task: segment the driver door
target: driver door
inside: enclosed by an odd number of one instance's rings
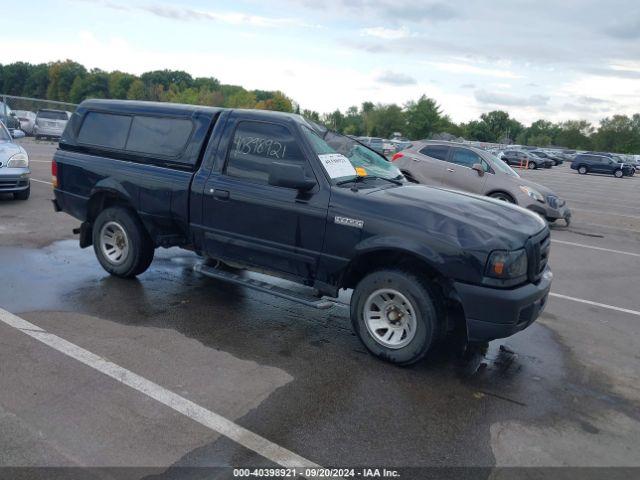
[[[203,218],[206,252],[211,257],[231,261],[287,276],[314,278],[323,244],[329,193],[318,184],[308,192],[301,192],[295,189],[269,185],[270,165],[274,162],[300,164],[304,166],[307,177],[317,179],[293,124],[270,122],[245,118],[239,113],[231,116],[224,138],[228,143],[219,147],[227,150],[222,171],[212,173],[204,187],[203,208]]]
[[[484,192],[484,185],[487,179],[486,173],[488,166],[479,155],[469,149],[456,147],[452,151],[448,159],[448,164],[445,168],[442,182],[443,186],[449,187],[458,190],[480,194]],[[471,167],[475,164],[483,165],[484,174],[481,174]]]

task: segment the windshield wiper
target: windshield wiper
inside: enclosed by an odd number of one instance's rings
[[[384,177],[372,175],[361,176],[359,175],[355,177],[350,179],[340,181],[335,184],[339,186],[350,183],[354,184],[351,190],[357,191],[357,184],[364,182],[367,178],[380,179],[401,187],[403,184],[400,180],[392,179]]]

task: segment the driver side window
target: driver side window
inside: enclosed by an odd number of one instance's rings
[[[475,153],[469,150],[463,149],[455,149],[452,157],[451,162],[456,164],[462,166],[470,168],[475,164],[482,164],[481,158]]]
[[[309,168],[303,153],[292,133],[285,126],[262,122],[244,121],[239,123],[235,131],[229,152],[225,172],[228,176],[242,179],[256,183],[269,184],[269,174],[272,163],[279,162],[303,164],[308,171]]]

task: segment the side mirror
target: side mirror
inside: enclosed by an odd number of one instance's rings
[[[294,189],[304,192],[308,191],[316,185],[316,181],[307,177],[303,166],[304,165],[280,162],[275,162],[271,164],[269,172],[269,183],[270,185]]]
[[[17,139],[25,137],[26,135],[22,130],[14,129],[10,131],[12,138]]]
[[[10,112],[10,116],[12,117],[16,117],[16,116],[15,112],[11,111],[13,112]]]
[[[481,164],[475,163],[477,164],[473,164],[471,168],[477,172],[480,177],[484,176],[485,172]]]

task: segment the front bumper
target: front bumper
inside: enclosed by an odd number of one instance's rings
[[[467,329],[467,337],[470,342],[484,342],[500,338],[505,338],[525,329],[534,322],[543,311],[546,305],[553,277],[551,270],[547,267],[543,273],[542,277],[537,284],[529,284],[510,290],[505,290],[482,286],[454,282],[454,286],[461,301],[465,314]]]
[[[29,178],[30,170],[26,168],[0,168],[0,193],[8,193],[24,191],[29,188],[30,184]]]
[[[562,219],[569,223],[571,219],[572,215],[571,211],[568,207],[565,206],[555,209],[548,207],[544,209],[544,213],[545,217],[549,220],[553,220]]]

